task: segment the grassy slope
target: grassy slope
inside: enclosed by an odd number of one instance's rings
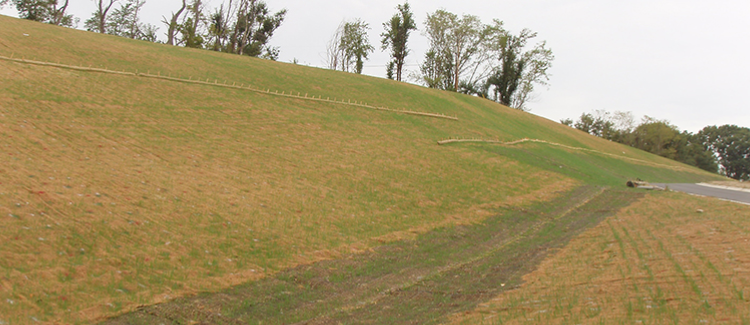
[[[484,217],[488,207],[541,201],[580,183],[619,185],[632,176],[655,181],[693,181],[719,178],[646,153],[598,139],[547,120],[477,98],[368,77],[203,51],[171,47],[49,26],[0,16],[0,55],[130,71],[148,71],[187,78],[217,79],[274,90],[356,100],[382,106],[455,115],[459,121],[398,114],[342,105],[271,96],[240,90],[30,65],[0,60],[0,300],[2,321],[56,320],[76,322],[200,290],[213,290],[260,277],[293,265],[321,259],[345,250],[366,248],[383,239],[399,238],[413,230],[425,231],[445,223],[468,222]],[[534,138],[675,166],[675,169],[539,144],[525,144],[509,147],[487,144],[436,145],[437,140],[457,136],[510,140]]]
[[[750,207],[717,199],[691,196],[683,193],[653,192],[640,201],[620,211],[613,217],[575,238],[564,248],[542,262],[538,269],[524,277],[525,283],[517,289],[498,296],[480,305],[472,312],[453,315],[452,324],[688,324],[712,323],[750,324],[750,275],[747,271],[750,266],[750,250],[747,243],[750,238]]]

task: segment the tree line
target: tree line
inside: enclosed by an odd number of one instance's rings
[[[660,120],[646,116],[637,124],[632,113],[616,111],[612,113],[602,110],[598,110],[591,113],[583,113],[575,122],[571,119],[563,119],[561,123],[602,138],[627,145],[712,172],[716,172],[731,178],[745,181],[750,180],[750,128],[733,125],[713,126],[708,126],[694,134],[687,131],[680,132],[678,128],[666,120]]]
[[[277,60],[280,49],[269,45],[269,41],[284,20],[287,10],[272,12],[263,0],[233,0],[223,1],[218,8],[209,9],[203,0],[182,0],[181,6],[168,17],[163,17],[162,22],[166,28],[166,44],[211,50]],[[120,36],[135,39],[157,42],[157,26],[141,22],[141,10],[147,0],[93,0],[96,9],[84,23],[84,28],[89,31]],[[68,27],[77,27],[80,20],[66,13],[69,0],[0,0],[0,7],[11,4],[17,9],[20,18],[33,20]]]
[[[547,86],[549,79],[548,71],[555,57],[544,41],[530,44],[538,34],[526,28],[516,35],[505,29],[502,21],[496,19],[486,25],[476,16],[464,14],[460,16],[441,9],[429,14],[424,23],[423,33],[431,43],[418,70],[410,76],[412,80],[428,87],[480,96],[520,110],[528,110],[526,105],[531,99],[535,86]],[[361,73],[363,62],[375,49],[368,40],[369,24],[358,19],[342,23],[329,41],[326,54],[328,68]],[[381,49],[390,51],[392,60],[386,66],[387,78],[402,81],[405,58],[409,54],[408,43],[410,33],[418,28],[408,2],[396,7],[396,12],[391,19],[383,24],[384,31],[381,35]]]
[[[554,56],[544,41],[531,43],[538,35],[526,28],[516,34],[504,29],[502,21],[496,19],[486,25],[476,16],[466,14],[459,16],[441,9],[429,14],[423,24],[422,34],[428,38],[430,46],[417,70],[405,76],[405,59],[410,54],[409,37],[419,28],[409,5],[406,1],[395,8],[396,12],[391,19],[383,23],[380,48],[390,53],[391,59],[385,66],[387,78],[402,81],[407,78],[428,87],[480,96],[517,109],[526,110],[535,87],[548,85],[550,69]],[[166,28],[166,44],[258,57],[274,60],[278,59],[280,49],[269,45],[269,41],[284,21],[287,10],[272,11],[264,0],[225,0],[216,8],[208,8],[203,0],[182,0],[181,5],[169,17],[164,16],[161,22]],[[141,21],[140,16],[145,0],[93,0],[96,9],[84,23],[84,28],[90,31],[149,41],[156,43],[158,27]],[[326,46],[326,63],[328,68],[361,74],[365,62],[375,49],[368,37],[370,25],[360,19],[340,23]],[[0,0],[0,6],[13,4],[22,18],[68,27],[77,27],[80,20],[67,13],[69,0]]]

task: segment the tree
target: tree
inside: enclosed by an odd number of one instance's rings
[[[420,67],[419,79],[429,87],[457,91],[492,99],[510,107],[526,110],[526,104],[530,99],[536,85],[547,85],[549,78],[548,71],[554,58],[551,50],[546,47],[546,42],[537,43],[532,49],[527,49],[527,42],[538,35],[534,32],[524,28],[519,35],[513,35],[504,29],[503,22],[496,19],[491,24],[485,25],[475,16],[465,15],[461,17],[443,10],[439,10],[427,17],[424,33],[430,41],[430,46]]]
[[[277,12],[272,14],[263,0],[239,0],[236,8],[236,19],[233,24],[234,28],[229,39],[228,52],[243,55],[247,55],[256,57],[261,56],[271,59],[277,59],[279,51],[278,48],[270,47],[268,43],[274,32],[282,23],[286,14],[286,9]],[[230,7],[229,12],[231,12],[232,1],[230,1]]]
[[[425,34],[430,41],[430,47],[420,68],[423,80],[428,86],[455,91],[459,90],[461,75],[467,70],[483,39],[482,34],[484,27],[478,17],[470,15],[464,15],[460,18],[456,15],[443,10],[437,10],[435,13],[429,14],[425,23]],[[450,83],[441,80],[450,75]],[[448,83],[451,87],[445,87]]]
[[[97,10],[91,15],[93,16],[86,21],[84,27],[89,31],[93,31],[101,33],[106,33],[107,17],[109,11],[112,7],[118,0],[109,0],[108,2],[105,0],[97,0],[93,1],[97,4]]]
[[[667,121],[658,120],[645,116],[640,125],[636,126],[631,112],[617,112],[612,113],[602,110],[597,110],[592,113],[583,113],[577,122],[566,118],[561,123],[578,129],[593,135],[624,144],[671,159],[685,163],[712,172],[717,172],[718,168],[714,154],[703,146],[706,141],[698,135],[694,135],[686,131],[681,132]]]
[[[119,8],[115,9],[111,15],[106,16],[106,32],[109,34],[135,39],[156,42],[156,27],[149,24],[144,24],[140,22],[140,11],[146,0],[127,0],[126,4],[121,4]]]
[[[526,104],[530,99],[536,85],[548,86],[549,76],[547,72],[551,67],[554,56],[551,50],[546,48],[546,41],[543,41],[529,51],[524,54],[525,58],[525,70],[521,75],[519,87],[512,98],[511,107],[521,110],[527,110]]]
[[[535,84],[547,85],[549,78],[547,71],[550,67],[554,57],[551,51],[546,48],[546,42],[541,42],[530,50],[523,52],[529,40],[536,37],[537,33],[527,29],[523,29],[518,36],[507,33],[503,36],[492,40],[499,43],[497,47],[499,54],[497,58],[500,62],[494,69],[492,76],[487,80],[488,88],[492,88],[494,95],[494,99],[504,105],[526,111],[526,105],[534,88]]]
[[[719,170],[716,158],[712,152],[703,147],[698,134],[692,134],[686,131],[683,131],[677,145],[677,160],[684,163],[715,173]]]
[[[681,135],[678,129],[667,121],[659,120],[646,116],[645,115],[643,123],[634,129],[634,141],[633,146],[642,150],[659,155],[670,159],[677,160],[677,148],[681,141]]]
[[[16,8],[20,18],[68,27],[73,27],[77,24],[78,20],[71,15],[65,14],[68,7],[69,0],[65,0],[61,6],[57,0],[2,0],[0,3],[0,8],[11,2]]]
[[[326,63],[328,68],[332,70],[336,70],[341,67],[342,72],[344,69],[343,64],[344,50],[341,44],[341,40],[343,36],[344,26],[345,22],[341,22],[335,31],[328,43],[326,47]]]
[[[521,52],[527,41],[531,35],[528,35],[528,30],[524,29],[520,36],[509,35],[502,38],[500,49],[500,56],[499,58],[500,64],[495,73],[489,78],[488,83],[493,86],[496,100],[502,104],[511,107],[513,96],[519,85],[525,68],[527,63],[523,57]]]
[[[191,4],[186,7],[192,15],[192,16],[186,18],[183,23],[177,26],[177,30],[179,31],[181,37],[179,43],[180,44],[186,47],[193,48],[203,48],[204,39],[199,31],[199,27],[203,20],[203,5],[202,0],[193,0]]]
[[[413,18],[413,14],[410,10],[408,2],[406,2],[402,5],[397,6],[398,13],[393,16],[390,21],[383,24],[385,32],[381,34],[382,39],[381,42],[383,51],[390,49],[393,60],[387,65],[387,72],[392,75],[395,65],[396,80],[401,81],[403,68],[405,62],[405,58],[409,53],[407,45],[410,32],[417,29],[416,23]],[[389,79],[393,79],[391,76]]]
[[[503,27],[503,22],[496,19],[494,19],[492,24],[483,26],[480,35],[480,42],[474,58],[467,68],[467,72],[461,81],[459,87],[459,91],[463,93],[479,96],[483,98],[490,98],[489,92],[491,85],[488,81],[495,69],[496,64],[492,63],[496,60],[500,51],[500,46],[508,33]]]
[[[358,74],[361,74],[364,66],[364,60],[368,58],[369,54],[374,51],[374,47],[370,44],[368,35],[369,25],[361,20],[358,19],[353,22],[349,22],[345,24],[341,41],[341,45],[344,50],[344,64],[347,71],[351,70]]]
[[[395,65],[396,65],[394,61],[390,61],[386,67],[386,75],[387,79],[391,79],[392,80],[394,79],[394,75]]]
[[[434,48],[427,51],[423,62],[420,66],[420,70],[421,74],[420,78],[428,87],[445,90],[453,90],[452,77],[453,65],[449,51]]]
[[[209,16],[208,31],[209,42],[212,43],[211,49],[215,51],[227,51],[226,44],[230,31],[229,23],[226,17],[223,3],[219,9]]]
[[[67,15],[66,12],[68,6],[69,0],[65,0],[64,4],[57,8],[57,1],[54,2],[51,19],[49,23],[60,26],[71,27],[75,27],[78,23],[79,19],[75,18],[71,15]]]
[[[741,127],[734,125],[724,125],[720,127],[712,126],[706,127],[697,133],[698,140],[703,146],[707,150],[713,153],[718,159],[721,173],[731,178],[745,181],[750,180],[750,129],[745,127]]]
[[[182,0],[182,5],[180,9],[175,13],[173,13],[171,19],[168,21],[166,17],[161,17],[163,18],[162,23],[166,24],[168,28],[167,35],[166,33],[167,39],[167,45],[175,45],[174,41],[180,24],[179,23],[182,14],[187,7],[187,3],[186,0]]]
[[[374,50],[374,47],[370,44],[368,35],[369,25],[358,18],[356,21],[342,23],[337,29],[328,45],[327,58],[329,68],[335,69],[339,69],[346,72],[354,72],[358,74],[362,73],[364,62]]]
[[[617,132],[614,127],[614,123],[609,120],[609,112],[598,110],[593,114],[587,113],[583,113],[579,119],[573,125],[575,128],[596,136],[604,138],[611,141]]]
[[[608,140],[634,146],[632,139],[633,131],[635,127],[634,117],[631,112],[626,112],[616,111],[612,113],[604,110],[596,110],[592,113],[584,113],[580,116],[578,121],[574,121],[570,119],[561,120],[561,123],[575,128],[593,135],[604,138]]]

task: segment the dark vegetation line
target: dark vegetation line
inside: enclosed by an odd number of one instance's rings
[[[335,99],[331,100],[330,98],[322,99],[322,95],[317,97],[299,93],[295,96],[292,92],[288,93],[284,92],[280,93],[277,90],[273,92],[270,89],[264,90],[253,88],[250,85],[246,86],[243,84],[238,86],[236,83],[228,84],[226,80],[220,84],[216,78],[213,83],[207,79],[206,81],[180,78],[161,75],[160,73],[154,74],[138,72],[130,72],[120,71],[98,68],[74,66],[62,64],[0,56],[0,60],[44,66],[49,66],[80,71],[114,74],[126,76],[133,76],[165,80],[188,83],[243,90],[252,91],[258,93],[275,96],[279,96],[312,101],[319,101],[338,104],[372,109],[376,110],[392,112],[410,115],[422,116],[454,120],[458,120],[457,117],[445,115],[440,113],[433,113],[394,109],[377,106],[373,106],[363,102],[342,99],[339,101]]]
[[[173,324],[196,323],[227,324],[283,324],[296,323],[319,324],[354,323],[398,324],[427,324],[438,323],[454,313],[470,310],[503,292],[521,285],[523,275],[533,270],[552,250],[563,247],[569,240],[640,198],[642,193],[629,190],[584,186],[571,191],[551,201],[527,207],[509,207],[498,209],[497,215],[475,225],[442,228],[422,235],[416,239],[390,243],[363,253],[286,270],[268,278],[215,293],[206,293],[140,309],[134,312],[108,320],[102,324]]]

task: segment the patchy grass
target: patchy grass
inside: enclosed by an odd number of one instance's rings
[[[358,323],[419,324],[434,323],[450,313],[473,308],[479,302],[520,284],[521,275],[532,270],[550,249],[561,247],[574,236],[642,195],[634,191],[614,191],[582,186],[551,201],[521,208],[509,207],[499,210],[497,214],[476,225],[444,227],[420,236],[414,240],[394,242],[346,258],[321,262],[288,270],[266,279],[213,294],[206,294],[141,309],[134,313],[105,322],[109,324],[201,323],[230,324],[264,323],[281,324],[302,322],[308,324]]]
[[[271,96],[246,91],[145,78],[80,71],[0,60],[0,289],[0,321],[16,323],[35,321],[79,323],[197,292],[214,291],[272,275],[290,267],[326,259],[448,225],[480,222],[499,206],[515,206],[552,199],[559,192],[582,184],[622,184],[628,177],[659,176],[659,181],[711,180],[717,177],[695,169],[678,172],[651,166],[635,166],[614,158],[601,161],[602,165],[585,163],[591,154],[524,145],[518,149],[487,146],[438,146],[435,141],[452,136],[510,139],[528,137],[626,155],[659,163],[679,165],[646,153],[598,139],[547,120],[478,98],[368,77],[217,53],[179,48],[84,32],[0,16],[0,55],[125,71],[148,71],[171,76],[225,80],[265,88],[364,101],[375,105],[459,116],[455,121],[383,112],[340,105]],[[556,161],[573,161],[574,174],[560,171]],[[612,174],[622,167],[628,172]]]
[[[594,228],[580,235],[561,251],[544,261],[538,270],[524,277],[526,283],[518,289],[499,296],[469,313],[453,315],[453,324],[584,323],[630,324],[635,323],[750,323],[750,303],[747,288],[750,283],[750,250],[746,247],[750,236],[750,209],[746,206],[708,198],[694,197],[678,193],[653,193]]]

